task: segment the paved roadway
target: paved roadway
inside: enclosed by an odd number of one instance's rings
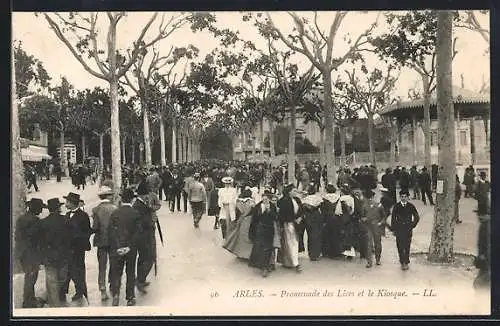
[[[394,237],[383,238],[382,265],[367,270],[359,259],[352,262],[329,260],[311,262],[304,253],[300,259],[304,269],[302,275],[280,267],[266,279],[262,278],[257,271],[248,267],[246,263],[237,259],[221,247],[222,241],[220,230],[213,230],[213,219],[204,216],[198,229],[193,228],[191,214],[171,213],[165,205],[158,212],[166,243],[162,248],[158,238],[158,275],[149,277],[152,282],[147,295],[137,294],[137,305],[143,307],[157,307],[139,314],[182,315],[309,314],[425,314],[429,313],[464,314],[489,313],[489,297],[473,291],[472,284],[475,273],[474,268],[469,269],[425,265],[413,263],[409,271],[403,272],[399,268]],[[455,233],[455,252],[476,253],[478,223],[472,211],[475,201],[463,198],[461,205],[463,223],[457,226]],[[419,201],[414,201],[422,216],[420,224],[414,232],[412,252],[423,252],[428,250],[433,220],[431,206],[425,206]],[[91,307],[108,306],[110,302],[101,304],[97,283],[97,267],[96,248],[86,254],[88,290]],[[377,289],[384,288],[419,293],[402,298],[385,297],[367,302],[366,293],[363,298],[349,296],[348,290],[358,294],[357,289]],[[45,200],[57,196],[61,197],[74,189],[67,180],[60,184],[50,181],[40,184],[40,193],[31,193]],[[284,291],[308,291],[331,292],[326,299],[280,297]],[[88,314],[107,315],[110,309],[73,309],[63,308],[54,313],[61,315]],[[86,211],[90,210],[97,200],[95,184],[79,192],[86,203]],[[263,298],[233,298],[238,289],[262,290]],[[22,275],[15,275],[14,280],[15,307],[21,307],[22,285]],[[37,285],[37,294],[43,296],[45,275],[42,270]],[[433,289],[438,292],[436,297],[422,297],[424,289]],[[39,314],[41,310],[19,309],[15,313]],[[138,314],[137,309],[124,308],[119,314]],[[70,298],[74,288],[70,285]],[[122,293],[121,306],[125,304]]]

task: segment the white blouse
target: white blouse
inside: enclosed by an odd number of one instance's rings
[[[222,208],[224,204],[235,204],[237,197],[238,197],[236,188],[230,187],[232,188],[222,188],[218,190],[218,206]]]

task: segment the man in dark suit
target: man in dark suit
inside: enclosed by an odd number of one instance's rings
[[[170,208],[173,213],[175,209],[175,206],[177,206],[177,211],[181,211],[180,207],[181,193],[183,189],[184,183],[184,179],[182,175],[180,175],[177,169],[173,169],[173,173],[171,191],[171,204]]]
[[[159,199],[162,200],[162,192],[164,193],[165,197],[165,201],[167,201],[167,202],[171,199],[170,188],[172,181],[173,176],[169,169],[167,167],[163,167],[163,172],[161,176],[162,182],[162,184],[159,191]]]
[[[62,290],[64,295],[68,293],[70,280],[72,280],[75,286],[76,294],[72,297],[72,301],[80,301],[84,296],[87,297],[86,273],[85,258],[85,251],[90,251],[91,248],[89,238],[92,232],[90,224],[90,219],[87,213],[82,210],[80,206],[80,195],[71,192],[66,196],[62,198],[66,198],[66,207],[68,211],[65,217],[69,218],[69,222],[71,229],[71,234],[72,238],[71,243],[71,248],[72,252],[68,267],[68,276]]]
[[[133,208],[137,210],[139,216],[141,221],[141,227],[138,235],[137,248],[138,252],[137,269],[137,280],[136,284],[138,289],[141,293],[147,293],[146,288],[150,283],[146,281],[147,278],[154,264],[156,256],[155,227],[153,216],[154,210],[149,205],[147,198],[149,193],[147,187],[141,186],[137,190],[137,194],[138,196],[133,205]]]
[[[419,176],[419,183],[421,190],[422,200],[425,206],[426,204],[426,197],[428,198],[431,205],[434,205],[434,203],[432,195],[431,182],[431,177],[426,167],[423,167]]]
[[[15,235],[16,251],[16,258],[19,259],[24,275],[23,304],[23,308],[33,308],[37,307],[37,302],[34,288],[37,281],[41,260],[39,245],[40,245],[40,221],[39,216],[44,208],[46,207],[42,200],[38,198],[33,198],[25,204],[28,206],[28,211],[19,218],[16,225]]]
[[[412,236],[412,231],[417,225],[419,221],[419,215],[414,205],[408,201],[409,195],[409,191],[400,191],[400,197],[401,201],[394,206],[392,213],[390,229],[396,236],[396,242],[402,271],[403,270],[408,270],[410,261],[409,259]]]
[[[136,304],[135,295],[135,280],[138,237],[142,231],[142,222],[139,214],[137,210],[133,208],[131,203],[136,194],[130,189],[125,189],[121,195],[122,203],[111,215],[108,229],[109,235],[108,239],[110,248],[110,271],[111,293],[113,297],[112,306],[118,306],[119,304],[121,281],[124,265],[126,270],[126,298],[128,307]]]
[[[66,302],[65,296],[61,294],[61,288],[66,281],[68,270],[68,264],[71,257],[71,228],[69,224],[69,220],[63,215],[61,215],[61,206],[65,204],[60,202],[58,198],[52,198],[47,201],[47,207],[49,211],[49,215],[41,221],[41,227],[42,239],[41,237],[42,262],[45,267],[46,281],[47,300],[50,307],[60,307],[62,304],[61,299]]]

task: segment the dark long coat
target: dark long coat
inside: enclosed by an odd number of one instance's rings
[[[21,263],[23,270],[30,267],[41,263],[40,246],[40,222],[39,218],[30,212],[27,212],[19,218],[16,225],[15,235],[16,251],[16,255]]]
[[[71,256],[71,251],[72,233],[70,222],[66,216],[56,213],[51,213],[46,218],[41,221],[41,231],[42,235],[40,244],[42,253],[42,261],[45,266],[49,266],[57,268],[60,268],[68,264]]]
[[[92,232],[90,224],[90,219],[87,213],[80,209],[78,209],[69,220],[71,231],[72,239],[71,244],[71,248],[76,252],[86,251],[90,251],[91,247],[89,239]],[[69,212],[67,216],[69,217]]]
[[[276,206],[272,203],[270,203],[270,209],[267,213],[262,210],[262,202],[258,202],[252,210],[252,221],[249,230],[249,238],[253,243],[252,251],[249,260],[249,265],[253,267],[264,268],[268,267],[271,263],[271,259],[273,252],[273,243],[274,235],[277,230],[275,230],[275,222],[277,221],[278,215]]]

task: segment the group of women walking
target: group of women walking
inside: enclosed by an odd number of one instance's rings
[[[284,187],[282,195],[279,199],[267,189],[263,192],[261,199],[256,200],[252,192],[248,187],[242,190],[235,202],[235,212],[234,219],[228,218],[227,230],[223,235],[225,239],[223,247],[239,258],[248,260],[249,266],[259,268],[263,277],[267,277],[276,267],[278,263],[285,267],[294,269],[298,272],[303,271],[298,258],[299,253],[307,250],[310,261],[318,261],[321,257],[351,259],[359,252],[361,258],[366,258],[371,268],[371,256],[373,249],[368,253],[366,248],[374,248],[368,245],[367,241],[373,241],[373,237],[367,237],[362,226],[361,218],[357,214],[357,204],[358,198],[352,192],[347,185],[343,185],[339,194],[332,184],[327,185],[326,194],[320,195],[314,185],[310,186],[307,192],[302,192],[295,190],[293,184],[289,184]],[[382,208],[375,224],[385,225],[386,213]],[[380,254],[377,249],[377,263],[380,264]],[[302,241],[307,232],[307,242]],[[230,184],[226,183],[227,187],[231,188]]]

